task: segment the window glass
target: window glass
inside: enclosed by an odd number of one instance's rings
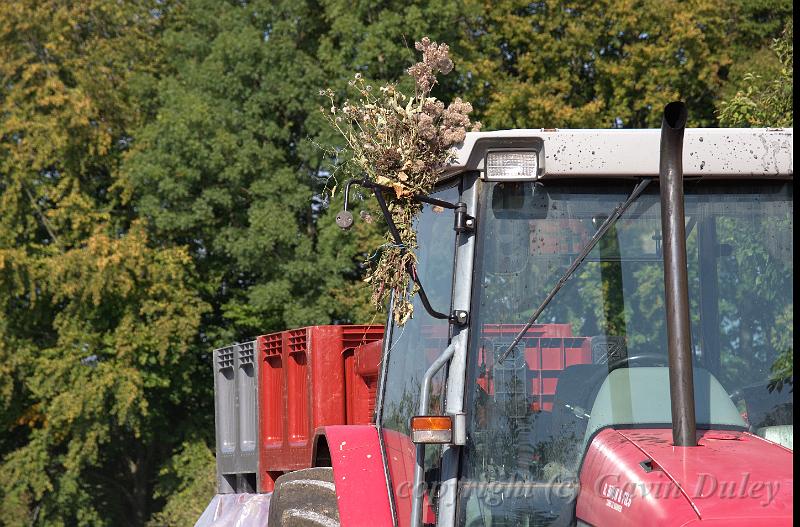
[[[504,362],[497,360],[609,213],[631,193],[633,182],[564,182],[487,184],[482,195],[472,319],[470,374],[474,382],[467,387],[472,409],[463,461],[460,525],[545,525],[572,513],[586,432],[599,390],[611,371],[621,368],[667,368],[667,348],[659,193],[655,183],[635,202],[592,251]],[[736,422],[767,438],[781,437],[791,445],[793,416],[791,399],[793,295],[792,186],[782,182],[685,182],[685,199],[689,286],[694,362],[709,389],[697,391],[698,416],[708,416],[702,428]],[[663,412],[649,413],[646,406],[631,404],[628,411],[608,413],[627,416],[621,425],[642,424],[665,426]],[[668,384],[668,374],[636,372],[638,377]],[[630,389],[629,404],[641,395]],[[640,391],[648,391],[647,382],[637,382]],[[715,416],[725,416],[724,423],[715,423]]]
[[[410,518],[411,486],[416,456],[409,432],[410,418],[418,413],[421,383],[425,373],[434,360],[448,345],[449,321],[434,318],[428,314],[421,302],[418,294],[413,299],[413,317],[403,326],[393,326],[391,343],[387,357],[388,363],[380,422],[386,450],[386,459],[392,481],[397,513],[404,518]],[[456,237],[453,228],[454,218],[451,210],[425,204],[416,221],[418,248],[416,252],[418,275],[433,308],[442,313],[450,313],[455,243]],[[439,449],[429,446],[426,451],[426,482],[429,488],[438,488]],[[431,388],[430,413],[438,414],[443,411],[444,369],[434,377]],[[432,197],[452,203],[459,201],[459,190],[455,184],[433,192]]]

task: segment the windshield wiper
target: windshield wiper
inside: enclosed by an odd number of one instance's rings
[[[638,197],[652,180],[651,178],[646,178],[637,184],[625,202],[619,204],[605,220],[558,281],[551,291],[537,308],[529,320],[519,332],[508,347],[498,359],[498,364],[502,363],[512,351],[541,314],[557,293],[569,279],[603,236],[614,224],[625,211]]]

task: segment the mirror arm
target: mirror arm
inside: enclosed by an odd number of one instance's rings
[[[409,249],[402,242],[398,229],[392,218],[383,194],[384,190],[394,191],[392,188],[363,179],[359,180],[351,179],[345,184],[344,199],[344,208],[337,216],[337,223],[340,227],[347,228],[352,225],[352,215],[348,210],[349,194],[351,185],[356,184],[365,188],[372,190],[378,203],[385,220],[391,236],[396,246],[404,253]],[[406,270],[412,280],[417,286],[420,299],[427,313],[434,318],[449,321],[453,323],[462,323],[463,318],[458,317],[437,311],[431,305],[424,288],[412,263],[408,263]],[[458,205],[422,195],[414,195],[413,200],[453,210],[457,209]]]
[[[395,190],[391,187],[373,182],[366,179],[350,179],[345,183],[344,204],[344,210],[348,211],[349,195],[350,186],[354,184],[373,190],[378,189],[385,191],[393,191]],[[448,209],[455,210],[458,206],[458,205],[422,194],[416,194],[411,197],[416,201],[422,203],[426,203]]]
[[[432,307],[422,284],[413,265],[409,262],[406,267],[406,271],[417,286],[420,299],[425,309],[432,318],[454,321],[454,317],[436,310]],[[401,251],[405,253],[408,249],[402,242],[397,228],[392,219],[385,200],[382,186],[376,186],[372,189],[387,223],[390,233]]]

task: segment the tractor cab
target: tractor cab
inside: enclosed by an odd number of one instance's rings
[[[577,505],[577,494],[589,491],[581,477],[608,432],[625,435],[648,429],[651,443],[670,444],[673,421],[669,352],[657,130],[615,131],[519,130],[469,134],[452,170],[430,197],[465,206],[475,228],[455,230],[452,210],[426,202],[416,224],[418,233],[417,274],[432,310],[415,298],[413,318],[403,326],[388,325],[377,415],[392,504],[399,525],[485,526],[572,525],[577,520],[593,523]],[[699,441],[723,432],[792,450],[793,204],[791,130],[687,130],[683,155],[684,238],[687,270],[694,420]],[[605,497],[610,512],[628,511],[635,492]],[[647,439],[625,437],[638,448],[638,462],[659,465],[648,453]],[[575,267],[576,259],[602,227],[602,235]],[[627,200],[625,211],[609,227],[606,220]],[[446,416],[445,425],[418,416]]]
[[[386,326],[323,326],[286,330],[214,351],[218,495],[206,511],[216,519],[223,509],[238,513],[241,526],[262,524],[256,511],[267,513],[272,526],[516,527],[594,525],[791,525],[793,516],[793,133],[791,129],[685,129],[686,107],[670,103],[660,130],[516,130],[468,133],[432,194],[416,197],[422,211],[416,216],[417,250],[408,274],[414,282],[413,317],[399,326],[390,312]],[[345,206],[336,223],[347,229],[355,219],[347,209],[349,188],[355,183],[373,192],[398,246],[402,245],[385,201],[394,189],[354,179],[345,185]],[[252,507],[236,500],[258,499]]]

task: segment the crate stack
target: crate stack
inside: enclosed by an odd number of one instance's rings
[[[377,384],[377,366],[381,354],[359,352],[368,344],[380,340],[384,334],[382,326],[360,325],[344,326],[314,326],[261,336],[257,340],[260,355],[263,359],[260,377],[260,403],[262,407],[260,426],[261,438],[258,487],[259,493],[273,490],[275,479],[285,472],[311,466],[315,447],[314,440],[321,427],[333,425],[370,423],[372,416],[369,393]]]
[[[370,325],[346,326],[315,326],[262,335],[253,341],[214,350],[218,493],[271,492],[276,478],[285,472],[311,466],[316,436],[324,425],[366,424],[372,421],[381,352],[382,327]]]
[[[217,478],[219,493],[232,493],[255,492],[258,464],[258,364],[255,340],[214,350],[216,446]]]

